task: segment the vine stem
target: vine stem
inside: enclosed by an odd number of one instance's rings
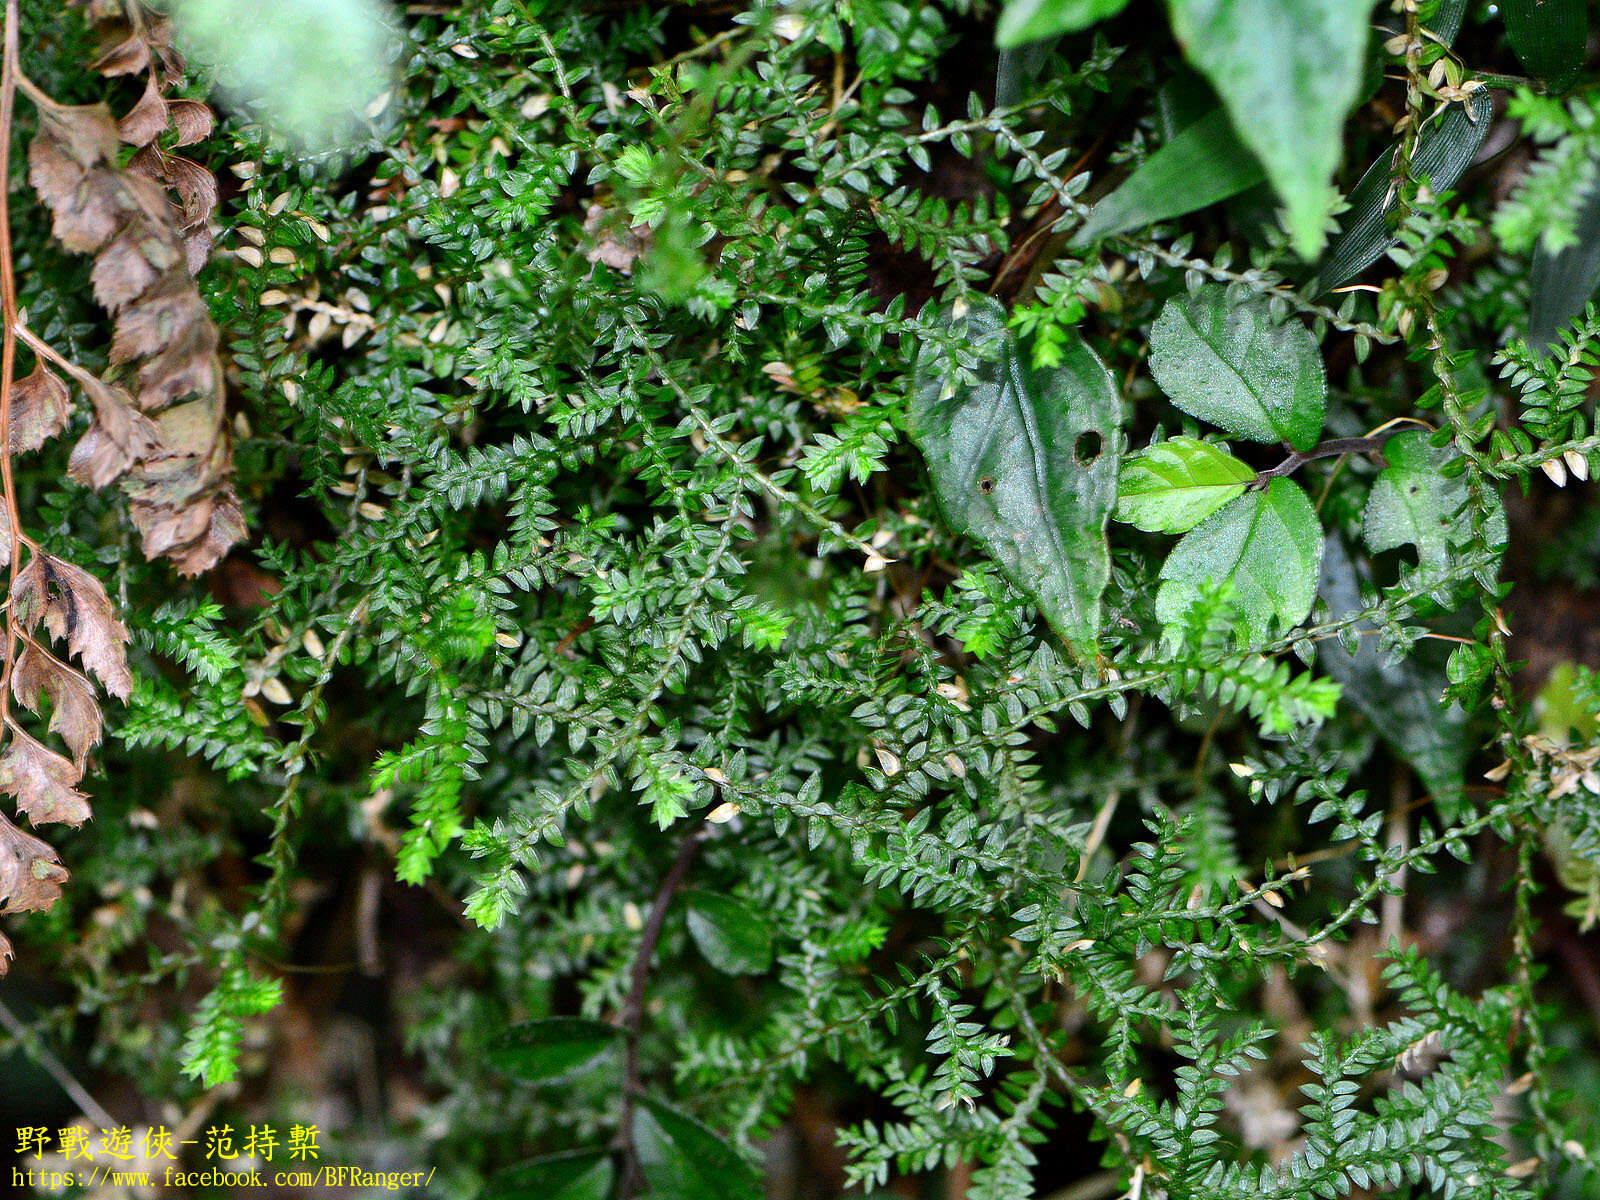
[[[685,881],[697,850],[709,831],[709,826],[702,822],[685,838],[659,887],[642,934],[640,945],[632,965],[630,989],[623,1007],[620,1020],[626,1043],[621,1115],[618,1142],[624,1157],[624,1170],[618,1194],[624,1198],[634,1195],[642,1178],[632,1127],[637,1096],[642,1090],[640,1055],[640,1038],[644,1015],[645,999],[653,958],[672,900]]]
[[[11,450],[11,409],[15,370],[18,306],[11,241],[9,200],[11,147],[15,101],[19,75],[18,0],[6,0],[3,59],[0,69],[0,317],[5,324],[0,336],[0,478],[11,545],[5,618],[4,662],[0,666],[0,724],[9,723],[11,682],[19,631],[10,595],[14,594],[19,560],[24,542],[19,522]]]

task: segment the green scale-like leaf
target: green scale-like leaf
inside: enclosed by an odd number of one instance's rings
[[[1275,324],[1265,303],[1258,300],[1232,301],[1223,287],[1208,286],[1193,294],[1169,299],[1151,330],[1150,366],[1154,377],[1176,406],[1235,435],[1263,442],[1285,441],[1298,450],[1311,449],[1321,433],[1325,413],[1326,383],[1316,339],[1297,321]]]
[[[1104,589],[1111,569],[1104,529],[1116,500],[1120,404],[1110,373],[1081,339],[1068,337],[1056,368],[1034,368],[1004,326],[1003,310],[994,301],[983,301],[955,325],[969,337],[985,335],[1002,339],[999,356],[979,366],[975,382],[953,386],[930,347],[921,357],[910,416],[912,433],[925,456],[943,512],[954,530],[982,542],[1016,585],[1036,599],[1047,620],[1079,659],[1095,655]]]
[[[1164,625],[1174,623],[1203,593],[1207,585],[1231,584],[1231,601],[1239,617],[1241,638],[1252,642],[1265,640],[1274,626],[1290,627],[1305,619],[1315,599],[1323,538],[1315,512],[1302,489],[1281,477],[1222,508],[1180,540],[1163,565],[1155,612]]]
[[[1256,474],[1245,464],[1215,445],[1188,437],[1176,437],[1151,446],[1125,459],[1121,470],[1116,518],[1146,531],[1171,534],[1187,532],[1225,504],[1241,495]]]
[[[1308,258],[1323,246],[1323,225],[1335,195],[1329,182],[1341,158],[1341,128],[1361,89],[1372,4],[1366,0],[1169,0],[1172,26],[1190,61],[1209,79],[1221,97],[1241,138],[1260,159],[1272,184],[1287,206],[1287,225],[1296,249]]]

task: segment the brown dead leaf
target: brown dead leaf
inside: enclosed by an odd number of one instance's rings
[[[52,637],[66,640],[70,651],[96,676],[108,692],[125,701],[133,689],[124,648],[130,635],[115,615],[105,589],[98,579],[74,565],[48,555],[36,554],[14,581],[11,592],[12,611],[25,630],[35,628],[41,620]]]
[[[4,905],[0,912],[45,911],[61,896],[61,885],[69,877],[55,852],[44,842],[24,832],[0,814],[0,902]],[[4,951],[9,954],[11,946],[7,943]]]
[[[13,453],[34,451],[64,429],[71,415],[70,393],[66,386],[57,376],[47,369],[41,360],[30,374],[13,385],[10,409],[10,445]]]
[[[8,722],[9,741],[0,759],[0,790],[16,797],[19,811],[26,814],[35,825],[50,822],[79,826],[91,816],[87,797],[73,786],[81,779],[81,771],[73,762],[44,746],[13,723]]]
[[[101,738],[102,714],[92,686],[85,677],[37,646],[29,643],[18,660],[12,678],[13,695],[36,714],[40,711],[41,698],[48,698],[51,708],[49,728],[60,735],[67,744],[80,771],[85,765],[88,753]]]
[[[170,121],[167,101],[162,97],[153,75],[148,78],[146,89],[138,103],[119,121],[118,129],[121,140],[131,145],[144,146],[153,142],[169,128]]]
[[[150,46],[145,38],[135,33],[103,51],[93,62],[93,68],[103,74],[112,77],[140,73],[151,66]]]
[[[175,99],[168,101],[168,114],[177,132],[177,137],[173,144],[177,147],[187,146],[204,140],[210,136],[214,126],[214,113],[206,104],[190,99]]]

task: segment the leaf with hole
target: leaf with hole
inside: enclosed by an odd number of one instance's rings
[[[1150,367],[1157,382],[1180,410],[1241,437],[1264,442],[1286,442],[1298,450],[1309,450],[1317,441],[1324,423],[1326,383],[1316,340],[1299,321],[1274,322],[1266,302],[1258,299],[1233,300],[1221,286],[1212,285],[1168,300],[1150,333]]]
[[[553,1083],[576,1077],[596,1068],[621,1039],[620,1031],[615,1026],[592,1020],[562,1017],[538,1020],[517,1025],[496,1036],[489,1045],[489,1057],[495,1067],[506,1074],[527,1083]]]
[[[1187,532],[1223,505],[1241,495],[1256,473],[1218,446],[1191,437],[1173,437],[1123,459],[1115,518],[1149,532],[1174,534]]]
[[[1370,0],[1168,0],[1172,27],[1189,60],[1208,78],[1221,97],[1243,142],[1253,150],[1287,209],[1287,227],[1296,250],[1308,259],[1323,246],[1325,221],[1334,196],[1330,181],[1340,161],[1342,127],[1361,90],[1369,35]]]
[[[773,940],[770,920],[745,905],[728,897],[704,890],[692,890],[685,894],[686,917],[688,930],[698,949],[715,968],[729,974],[760,974],[770,968],[773,952]]]
[[[642,1097],[634,1113],[633,1134],[641,1168],[652,1191],[669,1200],[758,1200],[762,1193],[760,1181],[742,1158],[708,1127],[671,1106],[649,1096]]]
[[[1366,171],[1348,197],[1349,208],[1340,216],[1340,228],[1310,290],[1318,294],[1338,287],[1370,266],[1397,241],[1387,215],[1397,201],[1392,192],[1392,163],[1397,147],[1391,147]],[[1435,194],[1452,186],[1474,159],[1490,126],[1493,105],[1487,88],[1472,92],[1462,104],[1452,104],[1423,128],[1409,166],[1411,178],[1426,178]]]
[[[1364,538],[1375,553],[1409,544],[1416,548],[1419,564],[1432,575],[1448,572],[1453,557],[1451,548],[1469,539],[1471,524],[1457,518],[1470,497],[1466,475],[1446,476],[1443,469],[1457,456],[1453,448],[1433,446],[1427,433],[1416,431],[1398,434],[1385,443],[1384,452],[1388,465],[1373,483],[1364,512]],[[1497,497],[1493,497],[1487,532],[1492,545],[1505,541],[1505,517]]]
[[[1007,0],[997,24],[996,45],[1004,49],[1080,30],[1119,13],[1129,0]]]
[[[1126,180],[1094,206],[1082,227],[1072,236],[1071,247],[1083,247],[1098,239],[1189,213],[1229,198],[1260,183],[1266,176],[1260,163],[1238,137],[1225,110],[1216,108],[1180,130],[1139,165]]]
[[[1323,536],[1315,512],[1301,487],[1280,477],[1263,490],[1253,490],[1225,506],[1179,540],[1162,567],[1155,611],[1163,624],[1174,624],[1203,594],[1207,585],[1231,583],[1231,600],[1240,622],[1240,636],[1245,642],[1262,642],[1276,629],[1290,628],[1305,619],[1315,599]]]
[[[969,378],[953,379],[933,342],[922,347],[910,413],[910,430],[925,456],[940,505],[952,530],[978,540],[1002,566],[1012,583],[1031,596],[1072,653],[1081,660],[1094,658],[1110,561],[1104,530],[1115,503],[1120,442],[1120,401],[1110,373],[1080,337],[1067,335],[1058,367],[1036,368],[1005,327],[1003,310],[993,300],[981,300],[965,318],[954,319],[951,332],[998,350],[997,356],[975,365]]]
[[[597,1148],[573,1151],[534,1158],[497,1172],[492,1181],[492,1195],[498,1200],[605,1200],[610,1194],[615,1172],[609,1151]]]

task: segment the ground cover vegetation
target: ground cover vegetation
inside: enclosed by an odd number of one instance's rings
[[[3,566],[9,573],[0,711],[3,1111],[26,1127],[317,1127],[330,1162],[433,1173],[422,1195],[626,1197],[1572,1197],[1593,1195],[1600,985],[1600,656],[1592,382],[1600,330],[1600,103],[1582,2],[968,0],[657,4],[626,0],[261,6],[10,0],[1,102]]]

